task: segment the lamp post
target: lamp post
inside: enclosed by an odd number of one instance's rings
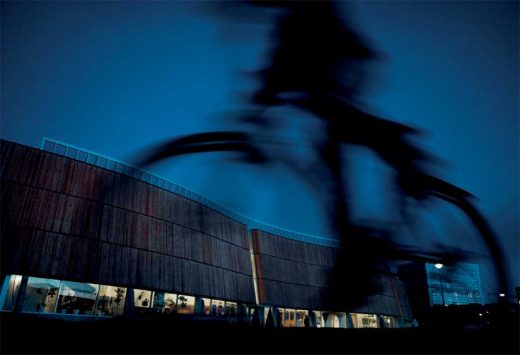
[[[440,278],[441,294],[441,298],[443,306],[446,306],[445,302],[443,286],[443,277],[441,269],[442,269],[444,265],[442,263],[438,263],[434,265],[435,268],[439,270]]]

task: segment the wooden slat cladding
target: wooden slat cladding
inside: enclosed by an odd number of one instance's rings
[[[73,236],[65,236],[61,234],[41,231],[17,226],[7,226],[3,232],[11,238],[2,238],[2,254],[4,273],[15,273],[68,279],[72,274],[76,280],[91,280],[93,276],[99,274],[101,254],[100,244],[95,241]]]
[[[196,202],[151,185],[111,171],[39,150],[0,140],[1,157],[0,164],[1,188],[2,272],[16,273],[171,291],[252,303],[254,299],[251,265],[249,255],[247,227]]]
[[[196,202],[130,177],[40,150],[19,145],[1,140],[3,156],[1,162],[2,180],[15,182],[58,192],[77,197],[100,202],[165,220],[206,233],[240,246],[244,249],[248,249],[247,234],[247,226]]]
[[[331,268],[296,262],[286,260],[260,254],[259,259],[262,266],[263,278],[273,280],[284,282],[311,286],[316,287],[327,287],[328,283],[327,281]]]
[[[335,264],[338,252],[336,248],[317,245],[293,240],[278,236],[265,232],[256,230],[256,235],[255,242],[257,247],[254,251],[264,254],[279,258],[308,264],[312,264],[327,267],[333,267]]]
[[[330,271],[334,265],[337,252],[334,248],[315,245],[288,239],[257,230],[253,230],[252,234],[259,291],[259,295],[261,303],[294,308],[317,309],[323,309]]]
[[[323,298],[325,290],[323,289],[303,285],[289,284],[271,280],[263,280],[265,290],[266,304],[272,304],[277,306],[304,309],[314,309],[316,310],[323,309],[324,300]]]
[[[252,234],[258,282],[259,294],[261,303],[292,308],[317,309],[332,311],[346,311],[327,309],[329,290],[329,278],[334,267],[338,253],[336,248],[320,246],[288,239],[260,231],[254,230]],[[410,317],[410,311],[406,309],[407,301],[402,299],[404,288],[399,280],[381,274],[376,277],[379,287],[377,293],[368,297],[365,305],[348,311],[353,312]]]

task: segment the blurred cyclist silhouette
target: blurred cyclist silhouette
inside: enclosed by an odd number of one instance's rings
[[[346,164],[345,149],[346,144],[363,146],[372,150],[387,164],[393,168],[403,204],[400,209],[405,217],[407,199],[422,200],[433,196],[454,204],[464,211],[480,232],[494,260],[501,290],[505,288],[505,275],[499,246],[488,224],[470,202],[471,194],[431,175],[427,167],[434,159],[410,142],[410,138],[419,132],[413,128],[372,115],[361,109],[363,103],[361,99],[367,82],[371,63],[381,56],[366,44],[344,21],[334,3],[327,1],[253,1],[228,3],[224,6],[251,6],[272,7],[282,11],[276,22],[268,66],[255,73],[260,86],[248,100],[257,109],[239,118],[243,122],[252,123],[255,128],[252,132],[235,131],[202,133],[174,139],[147,151],[138,165],[143,167],[165,158],[183,154],[217,151],[239,151],[249,163],[263,163],[278,159],[283,161],[283,147],[274,153],[262,146],[266,131],[277,128],[277,123],[273,117],[265,113],[267,109],[280,106],[289,106],[310,114],[322,123],[324,137],[312,143],[319,158],[311,169],[302,169],[290,160],[285,163],[313,186],[321,197],[336,238],[341,241],[341,250],[330,280],[329,309],[351,309],[363,304],[368,296],[378,290],[373,276],[390,260],[410,260],[455,262],[464,258],[464,252],[454,249],[429,252],[398,245],[371,228],[356,226],[352,223],[347,192],[349,168]]]

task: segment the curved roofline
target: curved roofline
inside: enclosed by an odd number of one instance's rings
[[[151,173],[114,158],[109,157],[98,153],[43,136],[40,149],[49,152],[119,173],[153,185],[202,204],[226,216],[244,224],[250,229],[255,229],[286,238],[299,241],[323,246],[334,247],[339,247],[340,244],[338,240],[293,231],[277,227],[250,217],[244,216],[202,196],[184,187],[156,174]]]

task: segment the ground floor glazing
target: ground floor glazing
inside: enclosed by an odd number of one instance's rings
[[[85,316],[90,317],[105,317],[120,316],[131,309],[135,314],[161,313],[224,319],[230,321],[245,321],[252,325],[282,327],[350,328],[396,328],[398,324],[396,317],[385,315],[337,312],[285,308],[266,305],[245,304],[228,300],[223,300],[178,293],[139,289],[131,289],[119,286],[77,282],[28,276],[24,279],[21,275],[7,275],[4,279],[0,293],[0,310],[9,312],[14,311],[30,313]]]

